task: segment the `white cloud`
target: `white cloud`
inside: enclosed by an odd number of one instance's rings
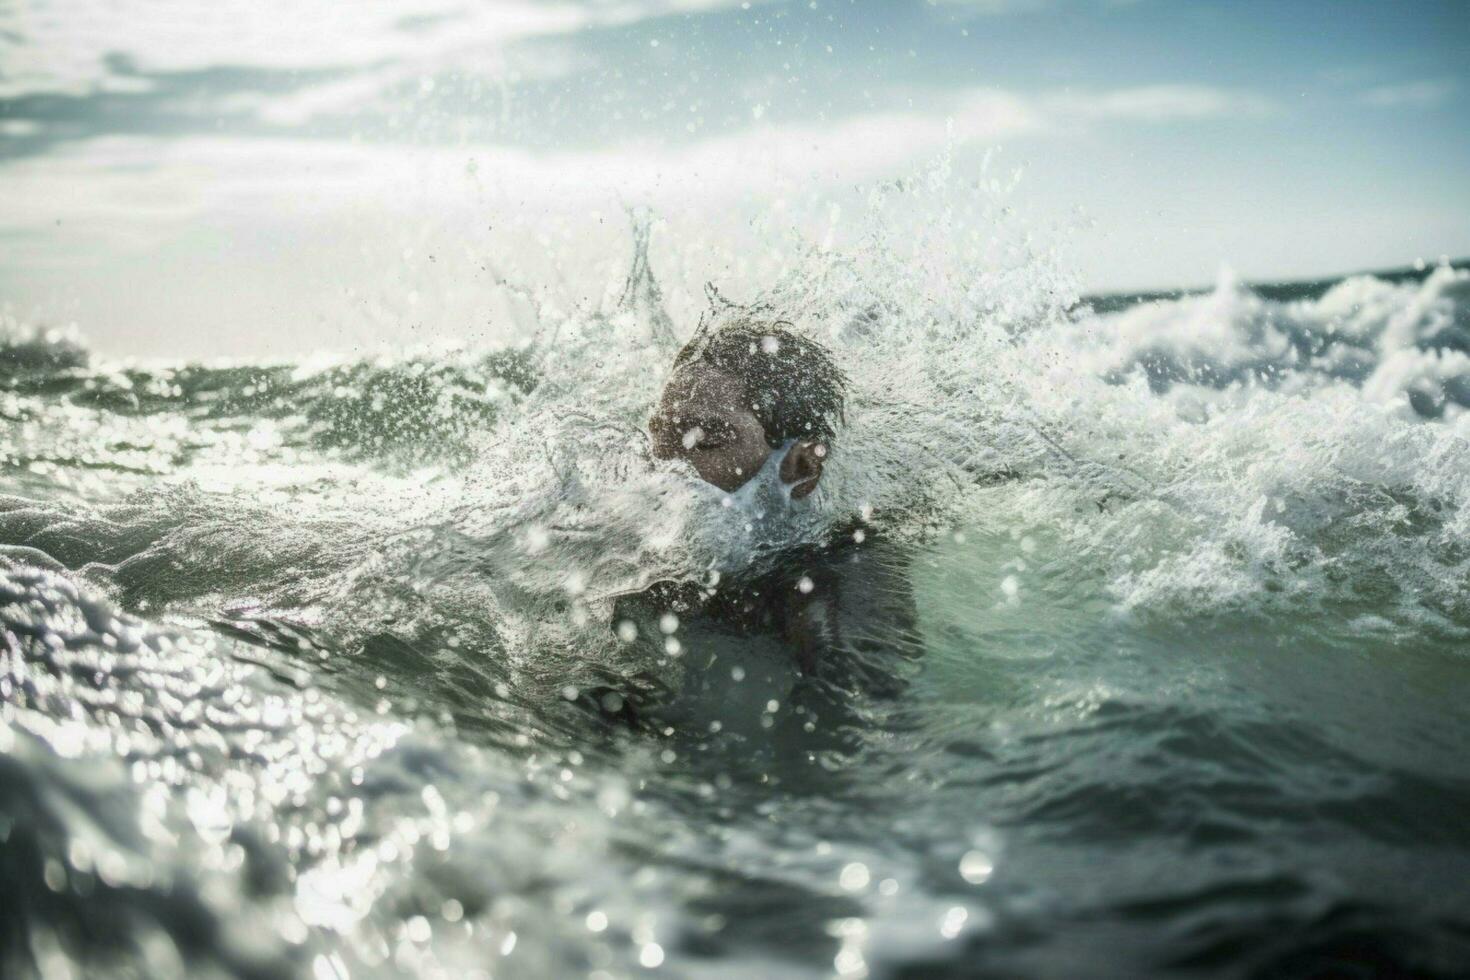
[[[106,137],[74,143],[43,157],[18,159],[0,169],[13,193],[7,203],[5,226],[43,225],[57,218],[59,205],[105,219],[112,215],[173,218],[248,198],[250,207],[267,206],[275,195],[321,202],[361,193],[393,196],[392,185],[414,182],[426,187],[454,182],[472,158],[481,180],[514,189],[517,196],[586,197],[604,193],[668,196],[688,191],[708,199],[728,198],[802,180],[858,182],[903,171],[953,145],[986,145],[1004,140],[1053,136],[1102,120],[1146,124],[1263,112],[1267,105],[1251,94],[1193,86],[1156,86],[1087,92],[1070,91],[1029,94],[999,89],[974,89],[935,101],[932,110],[875,112],[837,120],[756,125],[684,143],[655,140],[630,140],[587,149],[536,152],[511,144],[471,144],[459,147],[417,147],[310,140],[188,137],[166,139]]]
[[[943,100],[931,110],[869,113],[836,121],[757,125],[685,143],[638,139],[587,149],[536,152],[510,144],[422,147],[312,140],[191,137],[165,139],[109,137],[72,143],[42,157],[18,159],[0,168],[9,193],[1,230],[40,232],[57,220],[80,218],[125,249],[151,226],[187,224],[204,215],[359,207],[380,211],[434,207],[463,195],[468,172],[482,189],[541,204],[600,206],[610,200],[701,200],[711,205],[794,186],[852,184],[907,171],[950,147],[1059,135],[1100,120],[1147,124],[1258,112],[1260,104],[1250,95],[1184,85],[1027,95],[998,89],[975,89]]]
[[[738,183],[753,178],[759,183],[774,175],[789,177],[828,174],[843,180],[860,180],[884,174],[941,151],[949,142],[987,142],[1042,130],[1047,123],[1030,101],[1015,93],[994,89],[979,89],[944,102],[930,112],[886,112],[863,114],[834,122],[770,125],[737,131],[695,143],[686,148],[660,154],[660,161],[678,161],[675,168],[706,172],[731,168],[728,178]]]
[[[644,160],[631,168],[634,173],[661,172],[719,173],[725,185],[762,184],[773,175],[802,176],[823,173],[858,180],[889,173],[940,152],[951,143],[985,144],[1001,140],[1059,134],[1090,123],[1115,122],[1142,125],[1261,115],[1275,110],[1274,104],[1253,93],[1201,86],[1160,85],[1086,92],[1078,91],[1025,93],[993,88],[974,89],[945,98],[936,97],[928,111],[884,112],[859,115],[835,122],[773,125],[735,131],[681,147],[657,149],[650,143]]]
[[[1261,116],[1275,111],[1276,107],[1270,100],[1251,92],[1208,86],[1184,84],[1161,84],[1100,91],[1069,91],[1045,96],[1042,103],[1054,114],[1089,120],[1120,120],[1153,123],[1212,118]]]
[[[224,66],[281,70],[353,69],[395,63],[432,69],[457,52],[491,50],[528,39],[563,37],[588,28],[624,26],[663,16],[711,11],[738,6],[743,0],[547,0],[504,0],[468,5],[459,0],[253,0],[201,5],[195,0],[35,0],[31,3],[0,6],[0,97],[35,92],[88,93],[129,81],[109,60],[120,54],[144,71],[177,72]]]
[[[1430,106],[1446,101],[1455,91],[1454,82],[1447,80],[1421,80],[1408,83],[1375,87],[1361,93],[1359,99],[1363,104],[1380,107]]]
[[[442,53],[431,62],[396,62],[367,69],[323,83],[307,85],[285,94],[266,96],[256,92],[247,107],[262,121],[279,126],[300,125],[323,116],[346,115],[379,102],[391,89],[409,86],[426,93],[424,86],[433,85],[435,76],[455,75],[479,79],[493,89],[528,81],[560,78],[591,65],[591,60],[564,42],[539,45],[532,58],[512,46],[488,50],[468,49]]]
[[[788,184],[858,182],[904,170],[954,142],[986,142],[1041,129],[1043,121],[1025,100],[1003,91],[981,90],[949,104],[947,114],[873,113],[830,123],[760,125],[684,144],[642,140],[584,150],[536,152],[508,144],[472,144],[457,148],[277,138],[178,137],[174,138],[106,137],[67,144],[43,157],[22,158],[0,167],[0,176],[10,190],[0,230],[42,232],[56,221],[86,217],[88,225],[123,247],[148,228],[187,225],[208,216],[362,207],[382,211],[409,211],[463,198],[470,184],[534,205],[587,206],[619,200],[698,199],[718,204]]]

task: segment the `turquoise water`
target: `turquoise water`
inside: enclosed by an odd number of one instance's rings
[[[634,272],[623,307],[550,323],[529,346],[282,364],[119,364],[90,353],[85,342],[12,323],[0,360],[0,946],[7,975],[600,976],[1334,975],[1340,969],[1453,976],[1470,960],[1469,875],[1470,465],[1470,272],[1445,266],[1396,277],[1358,275],[1278,294],[1224,280],[1211,293],[1087,304],[1038,279],[1020,304],[1016,280],[933,283],[871,254],[810,269],[771,293],[849,366],[854,390],[806,563],[865,650],[849,672],[798,681],[776,638],[724,634],[689,607],[672,628],[678,654],[646,623],[634,643],[618,640],[609,598],[668,578],[733,589],[752,569],[709,550],[687,473],[648,464],[638,432],[667,357],[648,270]],[[638,713],[608,711],[609,692]]]

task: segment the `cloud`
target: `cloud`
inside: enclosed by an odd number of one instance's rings
[[[105,215],[136,209],[148,214],[150,201],[157,201],[159,215],[174,216],[181,202],[233,191],[272,198],[278,191],[318,199],[372,185],[373,193],[390,194],[389,184],[413,182],[426,165],[438,174],[431,183],[449,181],[472,157],[483,180],[518,189],[517,194],[561,196],[612,192],[630,195],[732,197],[803,181],[859,182],[903,172],[955,145],[988,146],[1004,140],[1053,138],[1098,124],[1150,125],[1257,114],[1272,106],[1249,92],[1184,85],[1157,85],[1086,92],[1074,90],[1028,93],[983,87],[934,98],[926,110],[877,111],[831,120],[758,123],[685,141],[631,137],[594,146],[538,151],[511,143],[485,141],[437,147],[257,136],[244,138],[182,136],[163,139],[113,136],[78,141],[40,157],[18,160],[1,171],[14,192],[7,224],[25,224],[33,201],[36,222],[52,221],[60,199]],[[305,118],[337,99],[352,101],[355,91],[310,90],[323,102],[271,103],[269,111],[300,113],[283,122]],[[148,184],[100,200],[77,188],[106,195],[136,179]],[[183,195],[161,188],[171,180],[190,190]],[[10,135],[20,135],[23,121],[14,121]]]
[[[434,89],[436,77],[479,78],[486,87],[503,93],[506,85],[559,79],[592,66],[592,60],[566,43],[540,44],[532,55],[511,45],[487,51],[467,50],[445,53],[435,58],[432,64],[396,62],[366,69],[321,83],[304,85],[292,91],[267,97],[255,92],[249,107],[261,122],[274,126],[297,126],[326,117],[343,117],[385,106],[394,90],[409,90],[425,96]]]
[[[1423,80],[1407,83],[1370,88],[1360,94],[1359,101],[1366,105],[1380,107],[1432,106],[1445,101],[1454,93],[1456,86],[1451,80]]]
[[[945,99],[936,99],[930,111],[868,113],[831,123],[772,126],[742,130],[696,143],[665,158],[699,161],[706,167],[718,161],[748,157],[758,172],[772,164],[803,173],[841,172],[844,178],[860,179],[885,173],[934,155],[953,143],[987,144],[1003,139],[1046,137],[1075,131],[1078,127],[1105,122],[1143,125],[1265,115],[1277,109],[1269,100],[1250,92],[1190,85],[1157,85],[1086,92],[1076,91],[1027,93],[993,88],[972,89]],[[752,171],[743,165],[740,172],[748,176]]]
[[[459,0],[359,0],[351,4],[325,0],[256,0],[200,6],[196,0],[36,0],[31,4],[0,6],[0,98],[45,92],[81,95],[139,82],[138,74],[197,71],[219,66],[285,71],[363,69],[391,64],[419,65],[428,71],[456,52],[492,50],[518,41],[569,36],[586,29],[622,27],[671,15],[712,12],[742,5],[740,0],[510,0],[468,5]]]
[[[607,197],[724,200],[812,183],[851,184],[905,172],[955,145],[987,146],[1003,140],[1052,138],[1099,121],[1147,125],[1263,111],[1264,102],[1247,93],[1193,86],[1155,86],[1107,90],[1025,93],[989,88],[968,90],[937,102],[930,111],[867,112],[838,120],[757,124],[694,140],[631,139],[592,147],[539,152],[515,144],[483,142],[451,147],[260,137],[101,138],[76,142],[43,157],[18,160],[0,170],[13,192],[6,227],[41,229],[61,215],[89,214],[97,225],[122,227],[139,220],[178,221],[220,209],[235,213],[291,207],[304,200],[328,207],[333,200],[362,204],[403,199],[402,187],[433,196],[437,188],[461,188],[472,170],[476,183],[527,200],[563,202]]]
[[[1003,90],[978,88],[929,112],[879,112],[856,115],[838,121],[768,125],[734,131],[656,154],[649,165],[655,171],[667,168],[672,172],[718,174],[722,185],[761,187],[774,178],[799,179],[824,175],[843,181],[861,181],[903,169],[957,142],[988,142],[1042,130],[1045,122],[1026,98]]]
[[[616,206],[618,201],[701,201],[713,206],[790,187],[857,183],[906,171],[955,142],[986,142],[1037,131],[1043,122],[1026,102],[1007,92],[975,91],[952,105],[950,114],[869,113],[830,123],[762,124],[681,144],[648,138],[583,149],[536,151],[512,144],[480,143],[454,147],[277,137],[104,137],[68,143],[43,156],[22,158],[0,167],[0,177],[12,193],[0,231],[43,233],[58,219],[79,220],[120,247],[152,228],[189,225],[212,216],[325,210],[430,211],[451,207],[471,192],[506,196],[530,208]],[[0,233],[0,263],[6,258]]]
[[[1052,114],[1086,120],[1118,120],[1154,123],[1224,117],[1249,117],[1266,115],[1276,111],[1277,106],[1270,100],[1252,92],[1208,86],[1185,84],[1160,84],[1100,91],[1069,91],[1043,97],[1043,104]]]

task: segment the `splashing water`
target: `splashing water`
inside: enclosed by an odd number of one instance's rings
[[[94,363],[78,337],[7,326],[0,350],[0,764],[0,872],[11,896],[0,921],[7,970],[331,976],[495,972],[542,976],[668,970],[671,974],[1056,973],[1106,950],[1119,970],[1277,971],[1325,962],[1365,936],[1395,964],[1435,971],[1463,961],[1470,840],[1452,817],[1470,802],[1459,746],[1470,733],[1462,644],[1470,625],[1470,270],[1446,266],[1411,275],[1252,290],[1225,274],[1210,293],[1083,301],[1072,279],[1005,212],[1003,187],[965,185],[943,163],[915,179],[876,188],[846,234],[808,243],[762,227],[785,272],[741,302],[770,308],[831,349],[851,381],[845,418],[823,478],[788,544],[892,549],[915,620],[863,638],[892,656],[890,694],[756,686],[772,661],[753,640],[747,661],[702,647],[696,624],[671,617],[660,644],[632,643],[613,613],[618,599],[670,581],[713,591],[783,561],[782,550],[735,542],[722,500],[681,464],[651,459],[644,423],[690,324],[672,317],[650,260],[650,218],[636,220],[631,274],[603,308],[541,313],[535,334],[506,351],[428,350],[365,361],[148,367]],[[618,724],[606,698],[663,697],[690,677],[730,679],[716,696],[752,716],[746,727],[694,718],[649,731]],[[896,599],[850,581],[843,610]]]

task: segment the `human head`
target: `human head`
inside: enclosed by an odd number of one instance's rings
[[[681,458],[691,463],[702,479],[728,492],[737,489],[759,470],[773,450],[792,440],[798,440],[780,464],[780,478],[793,486],[792,497],[799,499],[815,490],[829,446],[842,415],[845,378],[823,345],[796,333],[788,322],[744,315],[712,330],[707,324],[677,355],[672,372],[649,424],[655,456],[662,459]]]

